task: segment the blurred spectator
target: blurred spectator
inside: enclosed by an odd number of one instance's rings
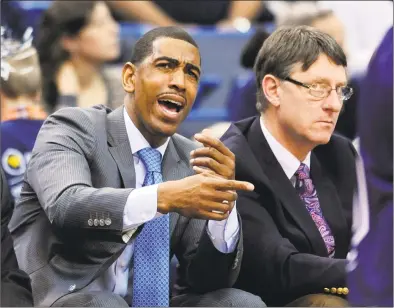
[[[283,24],[284,21],[288,19],[289,15],[297,16],[299,15],[301,16],[307,13],[312,14],[316,11],[317,5],[317,1],[286,1],[280,0],[282,1],[267,1],[267,8],[274,14],[275,18],[275,24]]]
[[[257,115],[259,114],[256,108],[256,104],[257,96],[256,98],[257,89],[254,75],[251,71],[245,82],[243,82],[239,85],[236,78],[230,89],[227,100],[227,105],[229,118],[228,121],[236,121]],[[253,69],[254,62],[261,47],[266,39],[268,38],[269,34],[263,27],[258,27],[253,35],[244,47],[242,51],[240,62],[243,67],[249,70]]]
[[[25,20],[24,16],[23,11],[19,6],[17,1],[9,1],[5,0],[0,2],[1,8],[0,13],[1,11],[1,26],[2,26],[12,32],[12,36],[18,39],[21,38],[26,28]]]
[[[323,10],[318,8],[309,6],[311,10],[302,12],[288,12],[287,17],[283,17],[277,24],[278,27],[285,26],[296,26],[305,25],[314,27],[332,36],[343,49],[345,47],[345,43],[344,29],[342,23],[334,14],[331,10]],[[347,101],[342,110],[336,126],[336,132],[341,134],[350,139],[354,139],[356,134],[356,111],[359,89],[358,79],[350,79],[349,84],[353,88],[354,92],[353,96]],[[242,91],[243,94],[236,96],[243,101],[239,103],[237,109],[230,112],[232,121],[236,121],[241,119],[257,115],[258,113],[255,107],[256,101],[256,86],[254,79],[249,81]],[[253,69],[254,61],[264,41],[270,35],[262,28],[258,28],[244,48],[241,57],[241,65],[248,69]]]
[[[182,1],[155,0],[151,1],[109,1],[110,5],[120,16],[123,20],[134,20],[139,22],[161,26],[165,26],[174,25],[178,23],[183,24],[210,25],[216,25],[223,28],[232,27],[236,27],[238,23],[250,23],[254,22],[273,21],[273,16],[264,6],[263,1],[233,1],[229,0],[215,1]]]
[[[53,1],[50,7],[43,13],[36,42],[43,74],[43,96],[50,112],[65,106],[75,106],[86,107],[98,104],[110,105],[113,101],[110,82],[106,77],[102,67],[105,62],[115,60],[120,54],[119,27],[112,17],[110,12],[105,3],[101,1]]]
[[[1,121],[15,120],[19,118],[44,119],[46,115],[40,103],[41,83],[41,73],[36,49],[31,46],[32,35],[31,28],[27,29],[23,38],[22,42],[6,36],[7,28],[2,27],[1,65],[1,87],[0,91],[1,103]]]
[[[286,26],[292,26],[307,25],[318,29],[323,32],[328,34],[335,39],[338,44],[345,50],[344,37],[344,28],[342,23],[335,14],[331,10],[325,9],[319,9],[316,7],[315,9],[311,9],[303,13],[295,13],[294,11],[290,12],[285,19],[277,23],[277,27]]]
[[[359,75],[364,73],[368,65],[370,58],[384,36],[386,32],[393,24],[393,1],[317,1],[319,6],[324,9],[331,9],[344,25],[346,48],[348,55],[348,67],[351,75]]]
[[[360,146],[361,159],[358,163],[358,193],[354,204],[352,249],[349,255],[349,287],[351,291],[349,299],[353,306],[375,306],[393,307],[393,128],[393,28],[391,27],[371,60],[366,76],[362,84],[358,115],[359,119],[358,131]]]
[[[23,177],[38,131],[46,117],[46,113],[40,103],[41,75],[36,49],[31,46],[31,27],[26,30],[23,41],[18,41],[11,38],[6,38],[2,35],[1,48],[1,88],[0,92],[1,102],[1,160],[13,197],[18,198],[23,181]]]
[[[12,238],[8,229],[8,224],[12,215],[14,207],[14,203],[9,191],[6,179],[2,169],[0,168],[1,177],[0,178],[1,213],[1,304],[0,302],[1,307],[15,307],[20,306],[29,307],[33,307],[33,299],[31,285],[29,276],[19,268],[14,249]]]

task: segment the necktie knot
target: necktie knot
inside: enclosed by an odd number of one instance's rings
[[[142,161],[145,167],[147,172],[157,172],[161,173],[161,154],[158,150],[151,148],[145,148],[137,152],[139,157]]]
[[[302,180],[309,179],[310,177],[310,170],[308,166],[306,164],[302,163],[301,163],[295,174],[297,178],[297,179]]]

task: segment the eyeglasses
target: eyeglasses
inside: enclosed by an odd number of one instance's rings
[[[327,98],[330,94],[332,90],[335,90],[338,96],[338,97],[341,101],[345,101],[349,99],[352,95],[353,94],[353,90],[351,87],[347,86],[342,86],[335,88],[334,89],[327,85],[322,83],[306,84],[295,80],[289,77],[283,79],[296,85],[301,86],[308,89],[310,94],[315,97],[318,98],[322,99]]]

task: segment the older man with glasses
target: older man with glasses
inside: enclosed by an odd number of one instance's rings
[[[351,235],[352,200],[355,183],[355,151],[350,141],[333,133],[340,113],[353,91],[348,85],[346,56],[336,41],[327,34],[306,26],[277,29],[263,44],[255,63],[257,87],[257,107],[261,115],[238,122],[231,126],[222,139],[236,157],[236,179],[248,181],[255,185],[254,192],[240,192],[238,198],[244,233],[244,257],[237,287],[258,295],[270,306],[347,306],[346,296],[350,291],[346,286],[346,257],[348,253]]]

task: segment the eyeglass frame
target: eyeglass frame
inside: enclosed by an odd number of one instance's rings
[[[285,77],[287,78],[283,78],[283,80],[288,81],[296,85],[301,86],[308,89],[310,94],[315,97],[318,98],[322,99],[327,98],[330,94],[332,90],[335,90],[338,96],[342,102],[345,101],[349,100],[353,94],[354,93],[353,88],[349,87],[349,86],[333,88],[330,88],[330,91],[326,91],[326,95],[322,97],[312,94],[311,87],[314,85],[316,85],[320,83],[307,84],[293,79],[289,77]],[[349,89],[349,97],[345,98],[339,96],[338,92],[337,92],[339,88],[345,88]]]

